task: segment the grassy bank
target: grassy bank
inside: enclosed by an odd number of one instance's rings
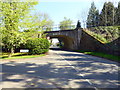
[[[77,50],[75,51],[80,52],[86,54],[100,57],[112,60],[120,62],[120,56],[117,56],[104,53],[98,52],[93,52],[85,51]]]
[[[45,54],[35,55],[28,55],[28,53],[15,53],[12,55],[13,56],[9,58],[8,55],[8,53],[1,53],[0,58],[1,59],[20,59],[29,58],[33,58],[38,57],[45,56]]]
[[[119,30],[120,26],[100,26],[98,27],[93,27],[86,29],[84,29],[85,31],[86,32],[95,38],[103,43],[109,43],[117,39],[117,37],[118,39],[120,35]]]

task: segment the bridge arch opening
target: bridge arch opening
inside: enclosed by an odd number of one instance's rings
[[[68,50],[75,49],[73,48],[74,40],[74,39],[68,36],[62,35],[53,35],[55,36],[50,36],[50,40],[51,39],[57,38],[59,42],[60,46],[61,44],[62,43],[63,43],[61,49]]]
[[[53,49],[60,49],[59,42],[60,41],[56,38],[53,38],[50,40],[51,44],[50,48]]]

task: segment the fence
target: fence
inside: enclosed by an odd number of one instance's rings
[[[76,28],[76,24],[71,24],[61,25],[61,27],[58,23],[58,25],[54,25],[50,27],[45,26],[41,28],[44,30],[47,31],[53,31],[66,30],[75,29]]]

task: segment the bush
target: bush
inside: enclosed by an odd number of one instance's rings
[[[47,39],[39,38],[32,38],[34,39],[29,39],[26,44],[26,48],[30,49],[29,50],[29,53],[32,54],[41,54],[46,53],[49,49],[50,44],[48,40]]]
[[[107,43],[110,42],[114,41],[115,39],[119,38],[120,34],[119,29],[120,31],[119,27],[120,29],[120,26],[98,26],[100,27],[95,27],[90,29],[90,31],[94,32],[95,34],[99,34],[100,36],[106,39]],[[99,39],[101,38],[96,37]],[[103,40],[104,43],[104,39]]]
[[[118,30],[120,30],[120,26],[98,26],[100,27],[95,27],[89,28],[89,30],[86,29],[86,32],[92,36],[93,36],[97,39],[105,43],[109,43],[117,39],[117,37],[118,39],[120,35],[120,31]]]

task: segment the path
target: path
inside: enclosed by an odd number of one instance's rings
[[[2,88],[22,88],[20,87],[27,88],[93,88],[97,90],[97,88],[118,88],[119,84],[120,86],[118,79],[118,63],[104,59],[92,56],[82,54],[82,53],[73,52],[56,50],[50,50],[49,55],[37,58],[28,59],[20,60],[22,59],[18,60],[3,61],[1,62],[2,66],[2,70],[1,75],[3,76],[2,79],[3,80],[0,84]]]

